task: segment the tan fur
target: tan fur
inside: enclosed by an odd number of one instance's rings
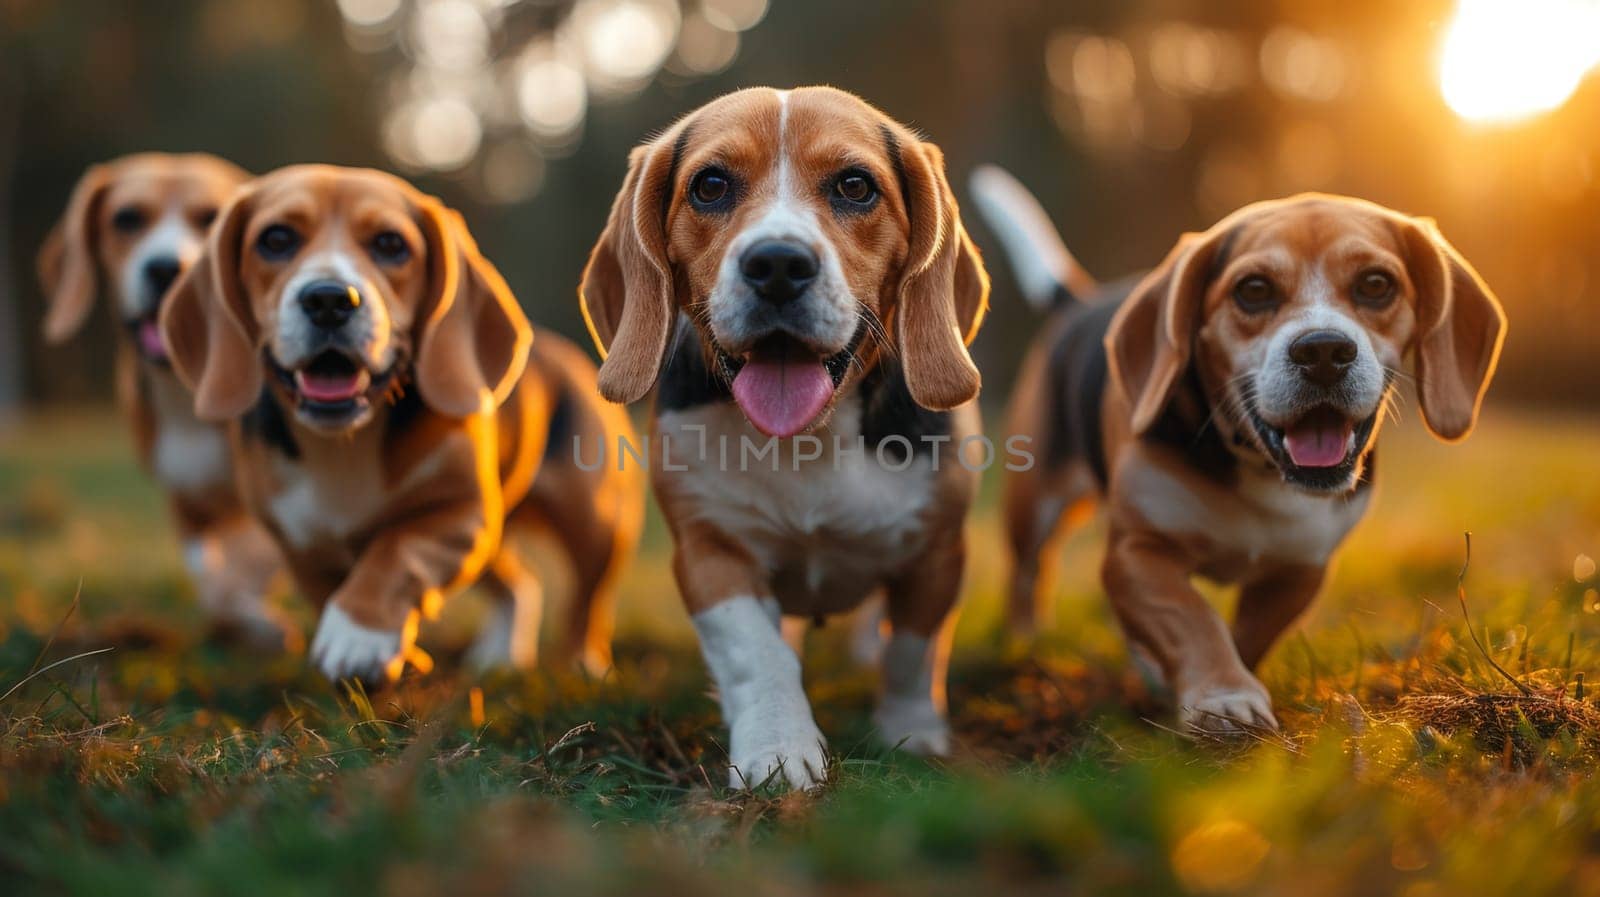
[[[578,574],[574,618],[562,640],[562,651],[599,671],[610,664],[610,588],[636,543],[642,511],[642,481],[610,467],[587,473],[574,465],[571,446],[545,446],[551,418],[559,402],[571,402],[572,431],[589,445],[632,435],[628,420],[593,398],[593,367],[580,351],[548,332],[532,350],[533,331],[500,275],[480,252],[457,214],[398,179],[381,172],[299,165],[261,177],[223,211],[202,263],[180,281],[162,319],[179,373],[197,388],[196,409],[205,416],[228,417],[254,407],[264,382],[284,407],[294,407],[286,385],[263,369],[264,334],[271,332],[283,287],[295,274],[297,262],[325,246],[361,247],[379,230],[397,231],[416,249],[404,264],[379,266],[364,260],[393,328],[401,357],[417,359],[397,382],[423,399],[417,419],[392,433],[387,397],[374,395],[374,416],[346,436],[320,433],[285,411],[299,460],[234,425],[233,447],[247,505],[274,534],[304,595],[320,606],[331,601],[358,625],[382,632],[414,631],[418,617],[431,617],[445,598],[483,578],[496,595],[538,589],[505,533],[518,528],[548,527],[564,545]],[[289,221],[305,238],[304,246],[288,261],[269,262],[250,250],[262,229]],[[316,500],[331,516],[305,521],[294,513],[300,502]]]
[[[987,306],[988,279],[977,251],[963,228],[939,149],[854,96],[828,88],[805,88],[790,92],[787,148],[776,143],[780,105],[776,91],[760,88],[732,93],[690,114],[630,155],[630,167],[584,274],[579,297],[593,337],[605,356],[599,383],[606,398],[625,403],[643,397],[656,382],[679,310],[694,316],[703,309],[730,241],[743,229],[756,202],[741,203],[726,220],[693,214],[683,196],[688,177],[715,160],[755,173],[748,189],[754,199],[776,190],[775,169],[780,152],[792,157],[799,182],[821,181],[846,161],[869,170],[882,190],[885,208],[878,214],[842,220],[828,212],[822,195],[812,199],[829,241],[842,252],[853,291],[897,338],[895,346],[870,346],[862,355],[879,350],[899,352],[914,396],[926,407],[945,410],[975,398],[981,381],[965,347],[976,334]],[[887,158],[884,133],[894,136],[901,158]],[[908,195],[899,193],[897,170],[905,171]],[[690,137],[675,161],[675,151],[686,132]]]
[[[707,359],[719,351],[708,320],[712,297],[733,244],[776,210],[804,221],[808,240],[829,250],[859,317],[871,323],[829,402],[808,427],[825,445],[860,431],[860,379],[888,356],[898,359],[910,396],[925,409],[951,410],[952,437],[936,470],[924,470],[925,457],[910,474],[887,474],[872,462],[840,471],[828,459],[764,474],[717,462],[656,455],[669,450],[693,454],[687,434],[702,425],[706,445],[764,439],[733,402],[718,402],[658,412],[652,428],[652,483],[675,542],[674,575],[696,627],[755,602],[808,619],[851,611],[881,586],[898,648],[885,666],[884,736],[891,745],[935,754],[948,750],[948,729],[943,719],[945,667],[964,561],[963,526],[979,475],[957,463],[953,444],[982,431],[974,402],[981,382],[966,348],[982,323],[989,283],[977,251],[965,232],[939,150],[853,95],[826,87],[783,92],[758,87],[730,94],[690,114],[629,156],[629,169],[585,272],[579,295],[593,337],[606,359],[599,376],[600,393],[618,403],[639,399],[656,384],[680,318],[690,320]],[[727,706],[760,707],[730,720],[733,781],[758,781],[784,763],[792,786],[816,781],[814,727],[796,679],[780,683],[720,682]],[[826,185],[849,169],[867,172],[878,190],[871,211],[845,213],[831,206]],[[723,168],[739,185],[725,213],[704,212],[686,197],[693,177],[711,167]],[[773,644],[759,628],[703,643],[714,676],[743,649]],[[878,489],[897,493],[893,502],[865,497]],[[772,656],[773,669],[788,670],[794,658]],[[782,439],[783,452],[795,452],[798,440]]]
[[[945,410],[968,402],[978,393],[978,375],[964,346],[975,336],[987,306],[988,276],[961,222],[939,149],[852,95],[827,88],[802,88],[789,93],[788,147],[776,144],[780,106],[777,91],[760,88],[733,93],[695,111],[631,154],[629,169],[586,270],[579,294],[596,343],[607,356],[599,377],[601,393],[621,403],[640,397],[654,385],[666,353],[669,331],[681,310],[693,317],[710,292],[728,244],[747,222],[749,202],[722,219],[693,214],[683,197],[689,177],[713,160],[748,172],[752,196],[775,189],[774,171],[780,151],[791,154],[799,183],[819,182],[844,161],[870,170],[883,192],[884,213],[842,221],[827,211],[820,195],[815,201],[828,238],[842,254],[855,292],[898,338],[895,345],[879,345],[871,336],[858,354],[868,360],[885,351],[900,354],[913,395],[926,407]],[[732,594],[768,594],[734,534],[709,531],[680,503],[670,471],[659,471],[654,484],[678,540],[679,581],[691,613]],[[956,530],[964,514],[967,483],[949,491]],[[866,365],[860,365],[838,386],[837,395],[846,395]],[[886,157],[884,131],[895,137],[902,159]],[[959,464],[944,465],[948,479],[965,481]],[[897,167],[904,167],[909,195],[900,194]]]
[[[1111,480],[1105,500],[1110,530],[1102,577],[1114,610],[1135,647],[1155,661],[1183,704],[1242,708],[1243,719],[1214,719],[1215,709],[1184,718],[1203,728],[1272,723],[1265,690],[1250,672],[1317,594],[1334,549],[1365,508],[1369,492],[1317,500],[1278,496],[1276,481],[1227,387],[1311,290],[1310,280],[1340,296],[1360,273],[1377,267],[1397,281],[1396,300],[1382,308],[1350,306],[1382,358],[1414,357],[1422,417],[1439,438],[1453,442],[1471,431],[1504,339],[1505,317],[1493,294],[1433,225],[1362,201],[1315,194],[1246,207],[1204,233],[1185,235],[1162,264],[1143,279],[1119,309],[1106,339],[1110,379],[1102,404],[1103,443]],[[1029,631],[1048,594],[1051,545],[1100,497],[1083,458],[1059,468],[1008,474],[1005,515],[1014,558],[1010,613],[1016,629]],[[1206,406],[1184,409],[1192,419],[1206,420],[1239,458],[1240,482],[1213,483],[1170,446],[1141,438],[1173,403],[1194,401],[1175,387],[1196,370]],[[1045,401],[1048,353],[1060,326],[1057,320],[1031,350],[1009,410],[1012,432],[1043,441],[1053,410]],[[1244,313],[1231,298],[1234,287],[1246,274],[1265,272],[1285,291],[1283,311],[1268,315]],[[1189,581],[1196,575],[1242,587],[1231,631]],[[1173,528],[1153,522],[1151,511],[1179,498],[1210,510],[1202,526]],[[1328,520],[1283,517],[1287,510],[1263,510],[1271,500]],[[1260,542],[1270,529],[1303,529]],[[1173,489],[1171,500],[1151,488]]]

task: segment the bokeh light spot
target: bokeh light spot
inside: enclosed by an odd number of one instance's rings
[[[705,75],[717,73],[727,68],[737,56],[740,40],[738,33],[723,27],[714,19],[699,13],[691,13],[686,16],[683,22],[676,55],[674,68],[686,74]]]
[[[1185,834],[1174,847],[1171,860],[1174,874],[1185,888],[1192,892],[1207,894],[1224,894],[1241,890],[1253,881],[1272,846],[1258,830],[1243,821],[1225,819],[1204,824]]]
[[[1290,98],[1322,102],[1336,99],[1343,87],[1346,79],[1344,56],[1336,44],[1295,28],[1285,26],[1272,29],[1263,40],[1260,52],[1260,62],[1263,78],[1271,89]]]
[[[352,25],[362,28],[377,28],[390,22],[400,10],[403,0],[338,0],[338,8],[345,19]]]
[[[430,0],[417,11],[412,30],[413,41],[422,61],[437,68],[459,71],[471,69],[482,64],[488,55],[489,41],[488,26],[478,8],[468,0]]]
[[[557,138],[570,134],[582,123],[587,107],[587,88],[582,72],[575,66],[548,52],[531,54],[524,64],[516,86],[518,105],[523,121],[538,136]]]
[[[1445,101],[1461,118],[1481,123],[1510,123],[1528,119],[1561,106],[1576,90],[1588,72],[1600,64],[1600,3],[1595,0],[1462,0],[1443,40],[1439,65],[1440,86]]]
[[[1585,554],[1578,554],[1574,560],[1573,565],[1573,578],[1577,581],[1583,581],[1595,576],[1597,567],[1596,562],[1593,558]]]
[[[742,31],[750,29],[760,22],[768,10],[768,0],[702,0],[700,10],[701,15],[721,29],[733,31]]]
[[[679,23],[678,5],[670,0],[581,0],[567,21],[568,34],[580,49],[587,74],[597,90],[615,95],[625,95],[640,89],[665,61],[676,41]]]
[[[474,157],[481,141],[482,131],[480,120],[470,105],[459,99],[447,97],[424,100],[419,104],[411,121],[412,133],[411,139],[417,159],[425,166],[439,170],[453,170],[462,167]]]

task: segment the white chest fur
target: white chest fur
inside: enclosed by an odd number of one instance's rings
[[[1157,529],[1176,535],[1201,535],[1216,548],[1218,565],[1228,566],[1241,561],[1250,565],[1264,560],[1323,565],[1364,514],[1371,497],[1370,488],[1347,496],[1314,495],[1286,484],[1274,473],[1243,470],[1237,488],[1227,489],[1181,479],[1155,465],[1141,464],[1129,467],[1118,488],[1127,490],[1135,507]]]
[[[310,437],[297,433],[300,458],[273,457],[272,466],[277,488],[265,501],[265,510],[289,542],[299,548],[347,540],[371,527],[379,516],[390,493],[384,482],[379,422],[373,422],[348,438]]]
[[[737,540],[769,571],[786,613],[830,612],[849,608],[920,550],[935,476],[930,457],[917,457],[903,470],[895,470],[901,459],[891,456],[889,466],[880,465],[872,446],[858,453],[859,412],[853,396],[841,401],[828,428],[815,434],[820,446],[797,440],[779,440],[776,458],[752,454],[767,444],[733,405],[709,405],[660,415],[656,438],[665,442],[650,448],[661,467],[685,468],[669,472],[675,490],[687,499],[684,510]],[[795,463],[796,452],[807,456],[820,448],[820,456]]]
[[[228,441],[224,427],[197,420],[193,414],[191,397],[179,384],[163,382],[165,378],[149,378],[150,406],[155,419],[151,459],[155,477],[166,489],[179,494],[200,496],[213,490],[232,488]]]

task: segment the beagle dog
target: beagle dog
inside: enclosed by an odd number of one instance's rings
[[[651,481],[675,541],[674,570],[731,732],[731,783],[810,787],[825,778],[825,746],[802,687],[800,658],[779,632],[783,615],[813,619],[849,611],[882,586],[891,627],[876,723],[885,742],[924,754],[948,751],[944,688],[946,654],[963,567],[963,521],[977,485],[977,470],[958,462],[957,448],[978,434],[979,375],[966,350],[987,306],[987,275],[961,221],[939,150],[855,96],[823,86],[789,90],[752,88],[727,95],[693,112],[632,153],[628,172],[584,274],[580,298],[593,335],[605,356],[598,383],[605,398],[626,404],[656,388]]]
[[[1015,263],[1025,294],[1056,307],[1028,355],[1008,411],[1009,431],[1034,438],[1037,464],[1007,475],[1004,512],[1013,558],[1011,617],[1024,630],[1047,599],[1052,546],[1101,499],[1108,512],[1109,541],[1102,571],[1104,588],[1137,656],[1146,654],[1171,686],[1184,724],[1194,730],[1234,732],[1249,726],[1277,727],[1268,692],[1251,671],[1318,593],[1332,555],[1371,503],[1377,433],[1398,380],[1413,380],[1424,423],[1442,442],[1459,442],[1473,429],[1504,338],[1507,320],[1496,297],[1430,219],[1410,217],[1359,199],[1312,194],[1248,205],[1202,233],[1185,235],[1160,265],[1141,279],[1095,290],[1026,190],[998,169],[984,168],[974,178],[974,196]],[[1190,583],[1194,576],[1241,587],[1231,630]],[[1401,372],[1409,356],[1415,375]]]
[[[478,666],[531,666],[536,658],[541,608],[540,586],[509,537],[536,527],[548,528],[567,550],[576,572],[576,593],[562,648],[598,673],[609,665],[613,582],[635,544],[642,520],[643,476],[626,468],[578,465],[572,442],[632,437],[624,412],[597,399],[594,367],[578,348],[548,333],[535,334],[498,271],[482,256],[458,214],[398,178],[376,171],[303,164],[278,170],[245,185],[220,212],[197,263],[178,280],[159,320],[177,375],[192,389],[195,414],[207,421],[231,421],[232,453],[245,503],[275,538],[302,593],[322,607],[310,659],[329,679],[395,680],[409,660],[425,671],[431,662],[414,645],[420,619],[434,617],[445,597],[481,580],[496,603],[468,658]]]
[[[293,644],[292,629],[264,600],[283,562],[266,532],[246,512],[235,489],[225,427],[196,419],[189,394],[175,376],[155,319],[172,282],[198,257],[207,228],[234,190],[250,176],[233,164],[211,155],[144,153],[92,166],[75,186],[65,212],[38,254],[38,275],[48,301],[43,330],[49,343],[64,343],[81,329],[91,311],[99,281],[109,293],[119,332],[116,384],[120,403],[131,425],[139,461],[164,490],[183,546],[183,556],[201,607],[215,628],[264,646],[281,648]]]

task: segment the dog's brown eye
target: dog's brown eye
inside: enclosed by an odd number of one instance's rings
[[[263,230],[257,240],[256,248],[259,255],[270,261],[280,261],[291,257],[300,245],[300,236],[292,229],[283,225],[272,225]]]
[[[1254,313],[1268,310],[1276,305],[1276,292],[1271,282],[1265,277],[1255,275],[1246,277],[1239,281],[1234,290],[1235,301],[1245,312]]]
[[[146,214],[139,208],[132,205],[118,209],[113,215],[111,221],[112,227],[117,231],[123,233],[132,233],[141,230],[146,224]]]
[[[714,206],[728,197],[731,192],[731,183],[726,174],[718,169],[709,169],[698,174],[691,185],[691,197],[698,206]]]
[[[863,174],[859,173],[848,173],[837,181],[834,192],[840,197],[852,203],[862,205],[870,203],[876,196],[876,189],[871,179]]]
[[[374,236],[370,245],[371,252],[375,259],[382,263],[393,264],[401,264],[410,258],[411,254],[410,246],[401,235],[393,231],[385,231]]]
[[[1377,270],[1369,270],[1358,276],[1355,286],[1355,291],[1358,299],[1362,304],[1375,307],[1387,305],[1393,299],[1396,289],[1396,283],[1393,277],[1385,272]]]
[[[194,213],[193,219],[197,227],[204,229],[209,227],[215,220],[218,214],[218,210],[214,207],[207,207],[201,209]]]

